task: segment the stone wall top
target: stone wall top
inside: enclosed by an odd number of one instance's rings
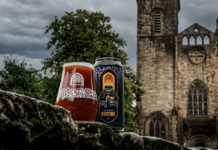
[[[64,149],[87,150],[150,150],[190,150],[190,148],[186,148],[174,143],[158,138],[144,136],[140,136],[135,133],[129,133],[125,132],[117,133],[113,131],[110,127],[104,124],[96,122],[74,122],[71,118],[70,113],[66,110],[60,107],[51,105],[51,104],[25,96],[0,90],[0,150],[15,149]]]

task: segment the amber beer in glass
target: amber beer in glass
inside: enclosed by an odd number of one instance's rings
[[[94,120],[95,117],[97,112],[97,98],[95,86],[94,81],[94,69],[92,64],[83,62],[72,62],[74,63],[70,63],[64,64],[61,82],[58,93],[56,104],[63,107],[71,112],[72,119],[76,121],[90,121]]]

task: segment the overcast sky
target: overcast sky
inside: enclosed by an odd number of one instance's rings
[[[137,9],[136,0],[0,0],[0,70],[2,67],[2,61],[4,57],[11,54],[19,59],[24,59],[32,64],[36,69],[41,67],[41,60],[49,56],[49,52],[45,48],[49,36],[44,34],[45,26],[51,22],[55,16],[61,17],[65,11],[74,11],[77,9],[86,9],[90,11],[102,11],[106,16],[110,16],[113,29],[122,36],[127,43],[125,50],[128,54],[129,62],[134,69],[136,65],[136,41]],[[214,32],[216,28],[216,19],[218,16],[218,0],[181,0],[181,9],[179,15],[179,31],[182,31],[194,23],[198,23]]]

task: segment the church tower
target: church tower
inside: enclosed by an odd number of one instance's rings
[[[176,125],[174,117],[175,101],[175,87],[176,89],[175,80],[175,64],[176,48],[178,29],[178,15],[180,8],[180,0],[137,0],[138,9],[137,32],[137,71],[139,79],[142,83],[142,87],[145,91],[144,95],[141,102],[136,105],[140,108],[140,118],[138,122],[138,130],[140,135],[149,135],[154,136],[161,137],[168,140],[176,141],[174,134],[176,134]]]

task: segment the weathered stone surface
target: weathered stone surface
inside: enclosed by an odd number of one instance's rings
[[[128,133],[124,132],[118,133],[114,132],[110,127],[102,123],[94,122],[73,122],[68,111],[60,107],[49,104],[39,100],[9,92],[1,91],[0,89],[0,150],[15,149],[64,149],[87,150],[172,150],[177,150],[184,149],[180,145],[160,139],[161,138],[144,137],[140,136],[135,133]]]
[[[137,130],[140,135],[154,135],[187,146],[203,146],[213,148],[218,148],[218,102],[217,100],[218,94],[218,21],[217,28],[215,33],[196,23],[192,25],[178,34],[178,26],[179,20],[178,15],[180,8],[180,0],[136,0],[138,9],[137,18],[137,74],[143,89],[147,92],[142,96],[142,100],[136,104],[140,109],[140,117],[137,123]],[[186,120],[191,117],[195,117],[205,122],[197,127],[190,126],[186,126]],[[205,120],[205,116],[209,122],[209,126]],[[195,119],[191,119],[190,122],[193,123]],[[205,129],[209,129],[209,132],[205,132]]]
[[[68,148],[75,144],[78,140],[77,129],[72,120],[69,112],[57,106],[52,105],[32,98],[8,92],[0,91],[0,148],[18,149],[43,148]]]
[[[160,138],[154,137],[145,136],[143,137],[145,148],[145,149],[149,149],[150,150],[154,149],[158,149],[160,150],[164,148],[166,150],[181,150],[181,149],[185,150],[188,149],[181,146],[178,144],[171,142],[165,140]]]
[[[144,144],[143,137],[140,136],[135,133],[130,133],[126,132],[128,133],[120,133],[120,134],[122,137],[120,141],[121,145],[121,150],[122,148],[124,149],[143,150],[144,148]],[[147,150],[146,148],[145,150]]]
[[[78,133],[79,139],[76,145],[77,148],[83,150],[89,149],[92,150],[104,150],[115,149],[119,149],[119,142],[121,138],[118,134],[117,134],[108,126],[104,124],[96,122],[76,122],[76,123],[78,126]]]

